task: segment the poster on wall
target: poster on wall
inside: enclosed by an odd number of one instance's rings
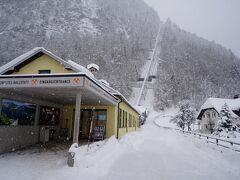
[[[2,107],[0,117],[0,125],[10,125],[14,126],[21,125],[34,125],[35,114],[36,110],[36,105],[34,104],[20,101],[7,99],[3,99],[2,102]]]
[[[40,114],[39,125],[43,125],[56,126],[59,124],[60,114],[60,109],[58,108],[42,106],[40,108]]]

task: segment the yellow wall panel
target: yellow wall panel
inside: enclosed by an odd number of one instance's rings
[[[116,132],[117,127],[115,123],[116,115],[116,110],[115,106],[91,106],[83,105],[82,104],[81,109],[93,109],[93,107],[96,109],[106,109],[107,111],[106,131],[106,137],[108,138],[114,135],[116,135],[117,131]],[[74,108],[76,107],[73,105],[67,105],[63,107],[65,108],[64,109],[63,122],[60,124],[65,124],[69,130],[69,137],[71,137],[73,126],[72,128],[73,121],[72,123]],[[68,122],[68,119],[70,119],[70,122]]]
[[[46,55],[44,55],[27,64],[21,68],[20,68],[18,72],[14,72],[13,74],[38,74],[39,70],[51,70],[51,73],[72,73],[75,71],[65,69],[63,64]]]

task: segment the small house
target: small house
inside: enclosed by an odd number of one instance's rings
[[[224,104],[227,104],[231,111],[231,114],[234,118],[239,119],[240,117],[240,98],[231,99],[213,98],[208,98],[204,104],[201,107],[197,117],[200,123],[201,131],[207,133],[212,133],[216,124],[220,118],[220,113],[222,108]]]

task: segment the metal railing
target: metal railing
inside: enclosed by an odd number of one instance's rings
[[[215,145],[220,146],[226,148],[231,149],[237,152],[240,152],[240,143],[224,139],[211,136],[210,136],[203,134],[191,131],[187,131],[171,127],[168,127],[162,126],[158,124],[154,121],[154,124],[159,127],[162,128],[176,130],[182,132],[186,134],[190,134],[194,136],[194,137],[205,138],[206,138],[207,143],[217,144]],[[238,147],[239,148],[235,148],[234,145]],[[220,143],[222,142],[226,144],[224,144]],[[227,144],[229,145],[231,146],[227,146]]]

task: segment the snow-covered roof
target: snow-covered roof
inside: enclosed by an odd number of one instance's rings
[[[125,97],[119,92],[108,85],[102,82],[101,83],[102,79],[101,81],[97,81],[103,86],[103,89],[104,87],[106,91],[107,89],[107,91],[115,96],[118,96],[127,104],[134,110],[139,114],[143,113],[142,112],[129,102],[126,98],[127,97]]]
[[[59,57],[42,47],[37,47],[19,56],[8,63],[0,67],[0,74],[3,74],[10,70],[14,70],[14,68],[22,63],[33,56],[40,52],[44,53],[45,54],[54,59],[62,64],[67,68],[69,68],[76,72],[81,72],[81,70],[80,69],[75,67],[71,64]]]
[[[199,112],[199,116],[202,110],[214,108],[219,114],[221,110],[223,105],[226,103],[231,110],[234,111],[234,110],[236,111],[240,109],[240,98],[234,99],[230,99],[214,98],[208,98],[205,103],[201,106],[201,108]],[[231,112],[234,117],[238,117],[235,113]]]
[[[99,81],[107,86],[110,86],[110,84],[105,80],[102,79],[100,80]]]
[[[88,65],[87,64],[87,69],[95,68],[98,72],[99,70],[99,66],[96,64],[92,63]]]
[[[10,70],[14,70],[14,68],[30,58],[40,52],[41,52],[47,55],[64,65],[65,68],[69,68],[76,72],[77,73],[83,73],[85,74],[101,87],[112,95],[115,96],[120,96],[120,98],[130,106],[137,112],[139,113],[139,112],[121,93],[110,87],[108,82],[104,80],[99,80],[95,79],[93,74],[86,68],[70,60],[66,61],[55,55],[49,51],[42,47],[37,47],[33,49],[14,59],[5,65],[1,67],[0,68],[0,75],[2,75],[8,71]],[[99,70],[99,66],[95,64],[89,64],[88,67],[89,68],[93,67]]]
[[[94,78],[94,75],[86,68],[70,60],[68,60],[67,63],[76,68],[79,72],[83,72],[87,74],[89,77]]]

